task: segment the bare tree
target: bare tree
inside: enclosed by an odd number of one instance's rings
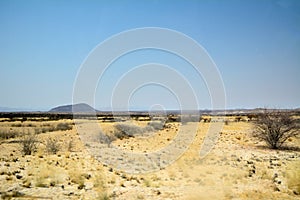
[[[256,131],[254,132],[254,136],[266,142],[269,147],[273,149],[277,149],[281,147],[286,141],[289,138],[298,136],[300,132],[299,131],[299,125],[295,119],[287,112],[279,111],[273,111],[265,110],[265,111],[257,116],[257,120],[254,123],[256,127]]]

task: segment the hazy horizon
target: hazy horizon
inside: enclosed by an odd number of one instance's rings
[[[82,64],[92,50],[100,43],[112,36],[131,29],[147,27],[159,27],[174,30],[183,33],[202,45],[216,65],[223,81],[226,95],[226,108],[231,109],[276,108],[300,108],[300,95],[299,91],[300,79],[300,1],[293,0],[277,1],[238,1],[234,0],[224,1],[110,1],[30,1],[2,0],[0,4],[0,65],[1,69],[0,80],[0,107],[46,111],[58,106],[72,104],[72,96],[75,82]],[[90,105],[99,110],[110,109],[112,93],[121,77],[137,66],[147,63],[161,63],[169,66],[185,78],[193,88],[198,101],[199,109],[212,109],[212,104],[205,77],[195,73],[187,61],[169,52],[150,49],[144,49],[129,53],[114,61],[99,82],[95,94],[95,105]],[[155,85],[148,85],[138,88],[126,102],[130,110],[137,109],[150,110],[157,105],[167,110],[178,109],[180,105],[176,96],[170,89]],[[177,83],[178,88],[182,83]],[[114,109],[126,109],[122,107]]]

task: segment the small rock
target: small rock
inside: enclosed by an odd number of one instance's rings
[[[80,190],[84,188],[86,186],[84,184],[80,184],[80,186],[79,184],[77,188]]]
[[[274,187],[274,191],[278,191],[279,193],[280,189],[278,187]]]
[[[16,174],[16,178],[19,179],[20,179],[24,176],[17,174]]]
[[[92,190],[92,189],[94,185],[92,184],[94,183],[89,182],[85,183],[85,190]]]
[[[253,161],[247,161],[247,164],[253,164]]]

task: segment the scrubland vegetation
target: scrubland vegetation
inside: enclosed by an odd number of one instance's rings
[[[71,119],[52,118],[44,116],[43,120],[28,117],[14,118],[2,118],[0,124],[0,195],[2,199],[18,198],[71,199],[254,199],[300,199],[300,157],[299,116],[294,114],[280,118],[277,114],[264,113],[253,115],[233,115],[222,118],[224,125],[217,142],[211,152],[201,160],[199,156],[199,151],[209,127],[220,120],[218,116],[204,115],[199,118],[192,115],[182,116],[170,115],[166,118],[159,118],[155,119],[145,116],[134,116],[134,118],[114,118],[102,116],[97,122],[101,127],[101,131],[97,134],[96,142],[113,146],[128,152],[149,153],[161,149],[170,144],[182,127],[189,131],[193,125],[198,124],[199,128],[191,145],[180,158],[170,165],[156,172],[136,174],[129,174],[98,161],[87,145],[83,143]],[[96,123],[92,120],[82,118],[78,126],[87,127],[88,134],[89,123]],[[183,118],[186,123],[180,123]]]

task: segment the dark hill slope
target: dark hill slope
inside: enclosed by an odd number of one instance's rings
[[[90,113],[97,112],[97,110],[87,104],[83,103],[78,104],[70,105],[59,106],[51,109],[49,112],[56,113],[73,113],[71,112],[80,113]]]

